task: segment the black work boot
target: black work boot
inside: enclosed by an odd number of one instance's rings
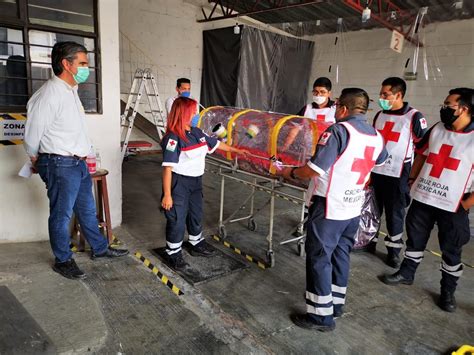
[[[166,264],[171,268],[177,271],[184,272],[189,269],[189,264],[185,262],[185,261],[181,252],[171,255],[167,255],[165,259]]]
[[[189,252],[192,256],[205,257],[211,257],[216,255],[217,254],[216,250],[209,245],[204,239],[203,241],[202,241],[196,245],[189,248]]]
[[[412,285],[414,280],[409,278],[404,277],[400,271],[400,270],[395,273],[391,275],[386,275],[382,278],[382,282],[388,285],[397,285],[399,284]]]
[[[344,313],[344,306],[342,305],[338,306],[334,306],[333,317],[336,318],[341,318]]]
[[[330,325],[324,325],[313,322],[307,315],[308,314],[291,314],[290,317],[291,321],[297,326],[304,329],[311,330],[315,330],[323,332],[326,332],[331,331],[335,329],[336,325],[334,322]]]
[[[67,278],[72,279],[82,279],[86,278],[86,274],[81,270],[79,268],[75,262],[74,259],[67,260],[69,261],[58,263],[60,262],[56,262],[53,267],[53,270],[58,273]]]
[[[387,249],[387,253],[386,262],[387,265],[393,268],[399,268],[401,264],[401,262],[400,258],[398,254],[399,250],[396,251],[396,252],[392,249]]]
[[[454,292],[444,291],[442,289],[441,294],[438,302],[438,306],[443,310],[447,312],[455,312],[457,306],[454,294]]]

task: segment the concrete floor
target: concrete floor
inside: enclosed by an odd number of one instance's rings
[[[123,225],[113,232],[132,252],[139,251],[185,293],[178,297],[133,255],[112,261],[107,260],[91,261],[86,253],[79,253],[75,260],[89,274],[85,281],[70,281],[59,276],[50,269],[52,259],[48,242],[0,245],[0,285],[6,285],[51,339],[59,353],[136,354],[165,353],[188,354],[221,354],[226,353],[249,354],[271,353],[284,354],[446,354],[462,345],[474,343],[474,269],[466,267],[457,292],[458,310],[453,315],[442,311],[434,303],[440,287],[439,257],[426,252],[414,286],[388,287],[378,280],[378,276],[394,271],[383,264],[385,250],[380,242],[377,256],[361,253],[353,254],[345,316],[336,321],[337,327],[333,333],[322,333],[303,330],[293,326],[288,315],[295,311],[304,311],[305,266],[304,259],[298,256],[295,243],[275,247],[276,264],[274,268],[263,270],[252,264],[247,268],[197,286],[190,285],[151,254],[150,249],[165,245],[164,228],[165,218],[158,210],[161,193],[160,156],[130,157],[123,170]],[[254,256],[264,258],[266,249],[265,235],[268,225],[266,211],[257,218],[258,228],[256,232],[247,231],[245,222],[228,227],[228,241]],[[218,215],[219,185],[214,175],[206,175],[204,182],[206,235],[214,234]],[[274,242],[287,239],[297,220],[298,211],[292,204],[278,199]],[[224,212],[228,213],[245,198],[244,186],[228,184],[229,201]],[[465,247],[463,260],[474,265],[474,243]],[[215,241],[209,242],[228,254],[233,253]],[[256,205],[264,205],[267,196],[259,194]],[[438,250],[436,238],[432,238],[429,249]]]

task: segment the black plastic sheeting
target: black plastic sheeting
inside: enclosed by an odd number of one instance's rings
[[[229,106],[235,106],[237,90],[237,82],[240,60],[241,36],[234,34],[232,27],[213,30],[203,31],[203,68],[201,86],[201,92],[200,103],[206,107],[218,105]]]
[[[232,27],[214,30],[204,31],[204,48],[203,69],[201,91],[201,103],[206,107],[217,105],[256,109],[284,113],[295,113],[306,104],[308,87],[311,80],[310,76],[314,47],[314,42],[284,36],[250,27],[242,26],[240,35],[235,35]]]
[[[307,90],[310,80],[311,67],[313,58],[314,42],[297,39],[249,27],[244,27],[242,38],[241,60],[239,74],[236,106],[283,113],[295,113],[307,102]]]

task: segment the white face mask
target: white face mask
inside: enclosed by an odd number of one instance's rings
[[[313,102],[314,102],[319,105],[324,104],[322,103],[326,102],[327,98],[324,96],[313,96]]]

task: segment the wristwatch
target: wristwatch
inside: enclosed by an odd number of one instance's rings
[[[297,179],[297,178],[294,173],[295,169],[297,169],[297,167],[293,167],[290,171],[290,177],[293,179]]]

